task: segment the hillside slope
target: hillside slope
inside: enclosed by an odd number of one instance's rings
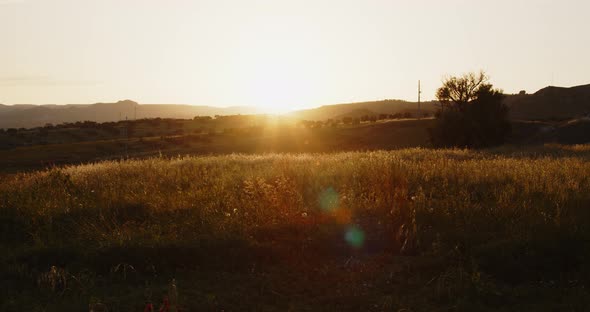
[[[138,118],[172,118],[191,119],[196,116],[234,115],[239,114],[254,114],[259,112],[256,108],[243,106],[229,107],[217,107],[170,104],[158,104],[142,105],[130,100],[126,100],[113,103],[99,103],[87,105],[78,104],[60,105],[0,105],[0,128],[30,128],[44,125],[48,123],[57,124],[68,122],[86,121],[107,122]]]
[[[371,112],[379,114],[391,114],[408,112],[417,115],[418,111],[418,104],[415,102],[409,102],[401,100],[383,100],[381,101],[374,101],[353,103],[343,104],[327,105],[312,109],[302,110],[293,112],[289,115],[297,118],[307,120],[324,120],[346,115],[352,112],[359,111]],[[421,108],[423,112],[432,114],[436,109],[436,102],[421,102]]]
[[[292,152],[296,153],[309,152],[320,153],[344,151],[371,150],[388,150],[413,147],[430,147],[427,128],[432,127],[433,119],[412,120],[382,121],[354,126],[326,127],[318,129],[310,129],[298,127],[272,127],[256,129],[244,128],[229,132],[193,134],[187,121],[174,121],[174,126],[169,129],[163,126],[159,131],[149,123],[137,120],[134,132],[139,135],[153,130],[152,136],[131,137],[127,139],[122,134],[122,129],[109,138],[103,134],[83,137],[83,133],[103,131],[98,128],[94,129],[57,129],[49,131],[47,135],[37,139],[34,133],[6,136],[0,135],[0,146],[7,143],[11,138],[16,147],[0,150],[0,172],[14,172],[22,170],[41,169],[49,165],[57,165],[92,162],[106,159],[139,158],[161,155],[173,156],[180,155],[200,155],[242,153]],[[172,135],[175,129],[187,129],[185,135]],[[51,143],[39,144],[38,139],[51,140]],[[81,136],[80,140],[74,140],[73,133]],[[25,142],[38,142],[25,146]]]
[[[563,119],[579,117],[590,113],[590,84],[567,88],[549,86],[529,95],[514,95],[507,97],[506,102],[510,109],[510,115],[512,119],[534,120],[555,119]]]

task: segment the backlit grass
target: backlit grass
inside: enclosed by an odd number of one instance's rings
[[[0,186],[0,223],[2,255],[0,310],[34,310],[85,309],[93,301],[100,301],[114,311],[142,310],[146,300],[161,302],[173,277],[178,281],[178,305],[186,310],[401,310],[418,310],[580,309],[588,303],[590,227],[590,147],[548,146],[524,151],[505,149],[484,151],[411,149],[388,152],[353,152],[329,154],[273,154],[167,158],[105,162],[4,176]],[[38,282],[51,271],[53,265],[62,272],[65,285]]]

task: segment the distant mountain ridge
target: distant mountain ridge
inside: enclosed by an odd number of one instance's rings
[[[49,123],[54,124],[69,122],[85,121],[106,122],[128,119],[155,118],[169,118],[190,119],[196,116],[232,115],[243,114],[259,114],[264,112],[255,107],[244,106],[226,107],[199,106],[171,104],[139,104],[130,100],[125,100],[114,103],[79,104],[57,105],[53,104],[39,105],[22,104],[18,105],[0,105],[0,128],[28,128],[42,126]],[[409,102],[401,100],[383,100],[344,104],[326,105],[317,108],[295,111],[287,115],[297,119],[314,120],[322,120],[347,116],[355,116],[363,112],[368,115],[379,114],[392,114],[409,112],[417,115],[418,107],[417,102]],[[425,102],[421,104],[421,111],[431,113],[435,111],[435,102]]]
[[[529,120],[562,119],[574,118],[590,114],[590,84],[567,88],[551,86],[539,90],[533,94],[527,94],[511,95],[506,98],[506,103],[510,109],[510,116],[512,119]]]
[[[0,105],[0,128],[26,128],[42,126],[48,123],[57,124],[68,122],[86,121],[107,122],[127,119],[154,118],[169,118],[190,119],[197,116],[233,115],[240,114],[256,114],[261,112],[256,108],[246,106],[224,107],[198,106],[173,104],[154,104],[142,105],[130,100],[125,100],[113,103],[79,104],[55,105],[51,104],[45,105]]]
[[[67,122],[87,121],[106,122],[138,118],[169,118],[190,119],[196,116],[232,115],[243,114],[259,114],[264,112],[255,107],[244,106],[226,107],[201,106],[170,104],[139,104],[130,100],[125,100],[114,103],[79,104],[59,105],[0,105],[0,128],[28,128],[42,126],[48,123],[57,124]],[[549,86],[531,94],[506,95],[505,102],[510,109],[510,118],[516,120],[539,120],[575,118],[590,115],[590,84],[568,88]],[[323,120],[341,118],[345,116],[352,116],[378,114],[410,113],[417,117],[418,111],[418,105],[415,101],[387,100],[328,105],[291,112],[287,116],[304,120]],[[421,112],[432,114],[437,110],[437,101],[421,102]]]
[[[510,109],[510,118],[514,120],[532,120],[569,119],[590,115],[590,84],[567,88],[551,86],[541,89],[533,94],[506,95],[505,102]],[[292,112],[291,116],[308,120],[323,120],[339,116],[358,115],[354,112],[372,112],[378,114],[390,114],[410,112],[416,117],[418,112],[418,103],[399,100],[383,100],[375,101],[321,106],[317,108]],[[421,111],[427,113],[434,113],[437,109],[437,101],[421,102]]]

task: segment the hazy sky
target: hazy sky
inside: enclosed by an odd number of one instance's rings
[[[422,79],[424,99],[432,99],[444,75],[482,69],[489,73],[494,84],[510,93],[524,89],[531,92],[548,85],[570,86],[590,83],[590,0],[502,0],[490,1],[468,0],[424,0],[420,1],[374,0],[206,0],[0,0],[0,103],[90,103],[132,99],[142,103],[182,103],[223,106],[236,105],[260,105],[280,110],[334,103],[392,98],[415,100],[417,79]]]

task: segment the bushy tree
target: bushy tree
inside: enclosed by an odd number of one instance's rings
[[[437,91],[436,95],[441,109],[437,112],[435,125],[430,132],[431,141],[435,147],[472,147],[479,148],[503,144],[510,133],[511,128],[508,119],[508,108],[503,102],[503,92],[489,83],[489,77],[483,72],[465,74],[459,77],[451,77],[445,80],[442,85]]]

